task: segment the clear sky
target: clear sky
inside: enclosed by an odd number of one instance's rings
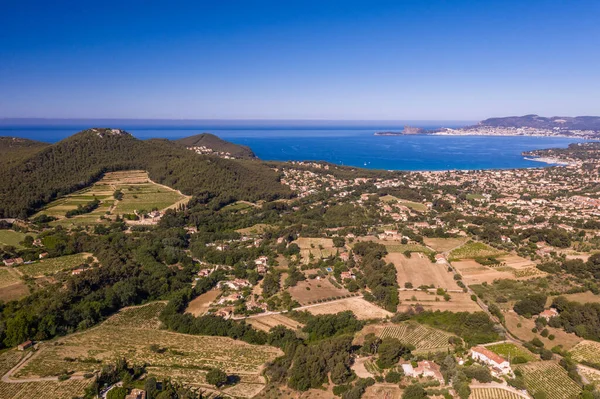
[[[535,113],[546,116],[600,115],[600,1],[594,0],[493,0],[401,1],[308,0],[114,1],[50,1],[4,0],[0,10],[0,117],[231,119],[317,119],[478,120],[488,117]]]

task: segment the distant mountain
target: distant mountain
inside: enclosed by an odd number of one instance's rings
[[[174,141],[186,147],[199,147],[203,146],[218,152],[227,153],[236,158],[256,158],[256,156],[249,147],[232,143],[224,140],[210,133],[199,134]]]
[[[235,160],[197,154],[172,141],[161,139],[142,141],[119,129],[96,128],[82,131],[53,145],[47,145],[22,142],[23,146],[36,149],[14,157],[10,165],[0,168],[0,217],[25,217],[52,200],[87,186],[98,180],[107,171],[139,169],[147,170],[151,179],[179,190],[186,194],[195,196],[199,202],[218,201],[227,203],[233,200],[251,200],[285,198],[292,196],[290,190],[279,182],[280,176],[264,163],[257,160]],[[0,153],[9,151],[16,146],[11,138],[0,140]]]
[[[527,127],[543,129],[550,129],[559,128],[565,130],[591,130],[600,131],[600,117],[596,116],[559,117],[542,117],[531,114],[532,115],[491,118],[479,122],[479,126],[508,127]]]

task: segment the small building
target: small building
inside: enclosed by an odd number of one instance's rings
[[[445,382],[444,378],[440,370],[440,367],[435,363],[428,360],[418,361],[416,369],[410,364],[402,364],[401,366],[403,370],[405,375],[411,377],[430,377],[436,380],[443,385]]]
[[[550,308],[545,310],[539,314],[539,316],[547,320],[545,321],[549,321],[550,319],[559,315],[558,311],[554,308]]]
[[[13,258],[11,259],[7,259],[2,262],[6,265],[5,266],[11,267],[19,265],[24,263],[24,260],[21,258]]]
[[[44,253],[39,254],[39,259],[43,259],[47,257],[49,254],[48,252],[44,252]]]
[[[491,351],[486,348],[481,346],[478,346],[471,349],[471,358],[477,361],[479,361],[492,367],[492,371],[496,374],[507,374],[511,372],[510,363],[505,359],[501,356]]]
[[[144,390],[136,389],[132,389],[130,393],[124,397],[126,398],[124,399],[146,399],[146,393]]]
[[[356,276],[350,271],[344,271],[346,272],[341,272],[340,276],[342,281],[346,280],[347,279],[356,279]]]
[[[225,319],[229,319],[232,315],[233,313],[233,308],[231,307],[224,307],[226,308],[219,309],[215,314],[216,316],[221,317]]]
[[[85,271],[87,269],[81,268],[76,269],[72,270],[71,274],[74,275],[78,275]]]
[[[446,264],[447,262],[446,257],[442,254],[436,254],[435,257],[436,263],[441,264]]]
[[[33,346],[33,342],[30,340],[28,340],[18,345],[17,348],[19,351],[23,351]]]

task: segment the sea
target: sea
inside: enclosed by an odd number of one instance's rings
[[[260,159],[282,161],[325,161],[341,165],[374,169],[416,171],[462,170],[529,168],[550,166],[545,163],[526,159],[520,153],[529,150],[566,147],[571,143],[585,141],[570,138],[503,136],[463,136],[435,135],[375,136],[376,128],[329,127],[325,128],[279,128],[275,126],[256,128],[250,127],[222,128],[184,127],[170,126],[162,128],[134,126],[125,129],[139,139],[161,138],[177,139],[205,132],[214,134],[225,140],[238,144],[249,146]],[[54,126],[20,126],[16,127],[0,127],[0,136],[17,136],[52,143],[59,141],[87,127],[84,126],[58,127]],[[388,128],[384,131],[401,131],[402,127]],[[430,129],[440,126],[420,126]]]

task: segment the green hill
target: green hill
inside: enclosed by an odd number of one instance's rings
[[[204,133],[176,140],[176,142],[186,147],[199,147],[203,146],[215,151],[228,153],[237,158],[257,158],[249,147],[235,144],[224,140],[210,133]]]
[[[33,155],[49,145],[49,144],[37,141],[27,139],[11,137],[0,137],[0,168],[9,166],[25,158]]]
[[[135,138],[128,133],[117,129],[96,128],[83,131],[52,145],[48,145],[33,154],[24,154],[22,158],[16,158],[10,166],[0,170],[0,217],[26,217],[43,205],[59,197],[87,186],[96,181],[107,171],[134,169],[146,170],[153,181],[181,190],[184,194],[196,196],[200,201],[218,200],[225,203],[237,200],[269,200],[291,196],[289,189],[279,183],[279,175],[262,162],[254,160],[235,160],[199,155],[172,141],[160,139],[142,141]]]

